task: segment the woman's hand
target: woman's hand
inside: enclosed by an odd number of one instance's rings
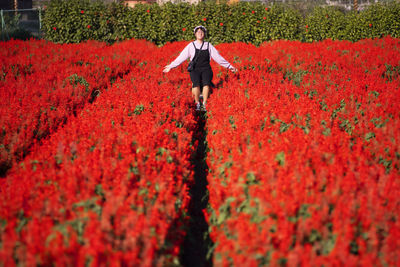
[[[235,67],[231,66],[233,67],[229,69],[234,73],[236,73],[238,71]]]
[[[164,73],[168,73],[171,69],[169,66],[165,66],[163,70]]]

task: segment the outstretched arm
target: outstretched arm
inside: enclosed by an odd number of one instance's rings
[[[183,50],[177,58],[172,62],[168,65],[164,67],[163,72],[168,72],[172,69],[175,68],[181,64],[190,57],[190,53],[189,48],[190,42]]]
[[[213,45],[209,43],[210,54],[212,59],[216,62],[223,67],[228,69],[232,71],[232,72],[236,72],[238,70],[234,67],[226,60],[220,55],[218,51]]]

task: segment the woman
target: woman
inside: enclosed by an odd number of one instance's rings
[[[200,88],[202,85],[203,100],[202,104],[204,109],[205,110],[213,74],[210,63],[211,58],[220,65],[234,72],[238,70],[222,57],[212,44],[204,41],[207,31],[204,26],[198,26],[194,28],[194,33],[196,40],[188,44],[176,59],[170,64],[164,67],[163,72],[167,73],[167,72],[183,63],[188,57],[192,61],[196,54],[194,70],[190,71],[190,76],[192,83],[192,95],[194,98],[196,105],[196,110],[200,110],[201,105],[200,102]]]

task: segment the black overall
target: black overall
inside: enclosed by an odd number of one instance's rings
[[[211,86],[211,82],[213,77],[213,74],[210,63],[209,45],[207,42],[207,49],[203,50],[198,49],[195,47],[196,51],[195,52],[195,57],[197,54],[197,61],[194,68],[190,73],[190,77],[193,84],[192,87],[199,87],[208,86],[206,85]]]

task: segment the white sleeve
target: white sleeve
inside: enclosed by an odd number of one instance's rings
[[[209,42],[210,55],[212,59],[220,65],[225,68],[232,69],[233,67],[230,63],[221,56],[216,48],[210,43]]]
[[[177,67],[190,57],[190,55],[189,46],[193,44],[191,43],[189,43],[183,50],[177,58],[167,66],[172,69]]]

